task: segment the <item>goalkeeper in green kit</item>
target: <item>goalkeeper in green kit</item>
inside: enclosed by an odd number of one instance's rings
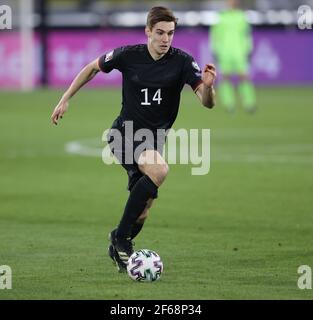
[[[255,89],[249,77],[249,60],[253,47],[250,26],[247,21],[244,12],[238,9],[238,0],[228,0],[227,2],[229,9],[221,13],[219,22],[215,25],[211,27],[210,35],[210,39],[212,50],[220,70],[221,76],[221,80],[218,87],[220,100],[223,106],[230,112],[234,112],[236,103],[235,90],[231,80],[231,76],[235,75],[239,77],[239,83],[238,90],[241,100],[243,106],[247,112],[254,112],[256,107]]]

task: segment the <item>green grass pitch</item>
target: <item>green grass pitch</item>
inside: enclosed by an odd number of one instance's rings
[[[124,274],[118,274],[107,255],[107,234],[119,221],[128,194],[126,190],[127,175],[119,165],[104,165],[100,157],[71,154],[65,151],[65,145],[72,141],[99,141],[100,148],[102,132],[109,127],[120,111],[120,90],[106,90],[84,89],[72,99],[70,109],[57,127],[50,124],[50,115],[62,92],[54,90],[42,90],[31,93],[0,92],[0,265],[9,265],[12,269],[12,290],[0,290],[0,299],[254,299],[313,299],[313,290],[300,290],[296,284],[300,275],[296,272],[301,264],[313,267],[313,172],[313,93],[311,88],[258,88],[258,112],[253,115],[247,114],[239,107],[232,116],[218,106],[211,111],[201,107],[196,96],[187,88],[183,94],[180,112],[174,128],[211,128],[211,171],[205,176],[191,176],[191,165],[170,165],[170,172],[141,234],[136,239],[136,248],[148,248],[158,252],[164,261],[164,273],[160,281],[153,283],[136,283]]]

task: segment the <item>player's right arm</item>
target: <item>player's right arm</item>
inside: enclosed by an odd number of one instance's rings
[[[55,108],[51,116],[51,120],[56,126],[59,120],[64,114],[67,110],[69,105],[69,99],[74,96],[77,91],[94,77],[100,70],[98,60],[100,59],[96,59],[85,66],[78,74],[72,82],[70,86],[63,95],[59,102]]]

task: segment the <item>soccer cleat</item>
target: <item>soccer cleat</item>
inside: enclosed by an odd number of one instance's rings
[[[112,260],[114,265],[117,267],[118,271],[118,272],[122,273],[126,272],[126,266],[120,259],[117,253],[112,244],[110,244],[108,248],[108,254]]]
[[[128,260],[134,251],[133,248],[133,244],[130,240],[130,238],[128,239],[116,239],[116,243],[115,243],[114,247],[121,261],[127,266],[127,264]]]
[[[109,256],[112,260],[114,265],[116,264],[115,257],[114,258],[115,252],[114,248],[112,244],[110,244],[108,248],[108,254]]]
[[[129,240],[131,239],[117,239],[115,236],[115,231],[117,230],[113,230],[109,235],[109,241],[111,241],[111,245],[109,246],[108,251],[109,255],[111,258],[115,263],[120,273],[121,272],[126,272],[127,264],[129,258],[134,251],[133,248],[133,243]]]

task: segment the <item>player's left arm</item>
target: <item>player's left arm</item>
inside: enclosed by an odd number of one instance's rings
[[[201,78],[202,78],[202,82],[195,91],[196,94],[199,98],[203,106],[207,107],[208,108],[213,108],[216,102],[215,97],[215,92],[214,87],[213,85],[216,78],[216,67],[212,64],[206,64],[203,70]]]

